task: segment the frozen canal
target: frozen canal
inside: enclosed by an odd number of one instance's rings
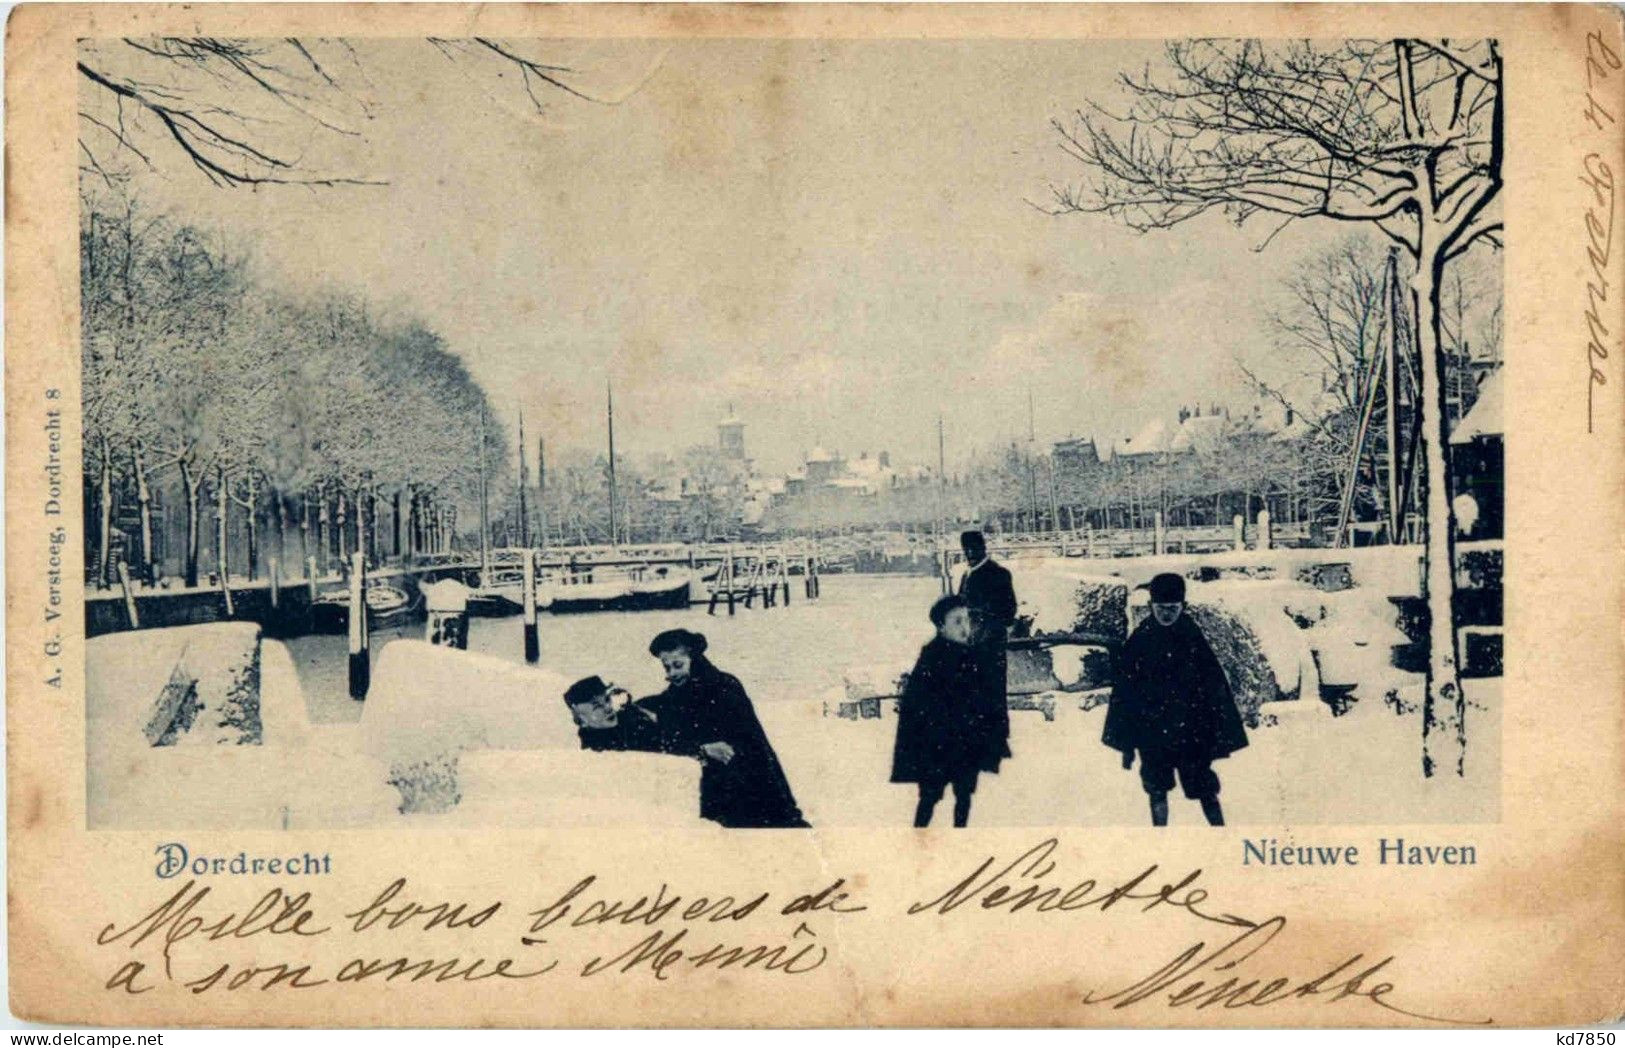
[[[931,632],[925,612],[940,590],[933,578],[827,576],[821,601],[807,603],[793,582],[791,606],[708,616],[703,606],[680,611],[541,617],[542,666],[566,680],[598,673],[642,697],[663,687],[658,664],[645,651],[656,632],[678,625],[707,634],[715,663],[746,684],[804,811],[814,825],[909,825],[913,789],[888,783],[894,719],[852,721],[824,715],[838,698],[848,671],[869,667],[906,668]],[[1420,773],[1420,716],[1398,713],[1377,694],[1361,694],[1349,714],[1336,718],[1317,697],[1267,705],[1264,725],[1249,732],[1252,745],[1218,764],[1227,816],[1233,825],[1398,824],[1495,821],[1499,812],[1500,680],[1469,681],[1469,775],[1425,780]],[[1144,825],[1149,819],[1136,772],[1121,770],[1117,754],[1099,743],[1105,709],[1081,710],[1076,695],[1060,695],[1054,722],[1026,710],[1011,713],[1013,758],[998,776],[982,778],[972,816],[973,826]],[[344,637],[307,637],[290,642],[306,706],[315,729],[342,733],[364,707],[346,696]],[[521,620],[517,617],[473,620],[470,649],[522,665]],[[1175,794],[1172,825],[1200,826],[1200,812]],[[421,637],[421,624],[374,635],[374,659],[395,636]],[[537,704],[559,704],[560,696],[538,689]]]
[[[933,631],[925,613],[941,591],[936,579],[899,576],[840,575],[822,577],[822,595],[816,603],[802,600],[801,579],[791,579],[791,605],[738,610],[731,618],[721,609],[712,617],[702,605],[685,610],[538,616],[543,666],[570,680],[597,674],[640,697],[655,694],[665,687],[658,662],[647,654],[647,644],[659,631],[679,626],[707,635],[711,659],[721,668],[739,677],[757,704],[819,699],[841,684],[846,669],[871,665],[908,667]],[[359,720],[362,704],[348,698],[346,637],[325,634],[289,640],[313,724]],[[522,621],[518,615],[503,618],[476,618],[471,621],[469,649],[523,664]],[[372,634],[372,659],[396,636],[422,638],[421,621]]]

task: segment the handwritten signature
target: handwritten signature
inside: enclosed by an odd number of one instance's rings
[[[1585,208],[1583,218],[1587,236],[1587,256],[1590,272],[1587,281],[1587,307],[1584,312],[1588,337],[1585,350],[1588,375],[1587,388],[1587,433],[1594,432],[1595,402],[1598,390],[1608,383],[1603,363],[1608,360],[1612,333],[1602,318],[1601,309],[1608,304],[1610,286],[1605,274],[1610,262],[1615,218],[1615,189],[1611,167],[1597,152],[1585,155],[1580,181],[1591,190],[1591,199]],[[1616,124],[1616,116],[1597,98],[1597,88],[1621,67],[1621,59],[1603,40],[1600,31],[1591,30],[1586,37],[1586,94],[1583,118],[1600,132]]]
[[[1084,877],[1064,886],[1048,882],[1059,870],[1054,856],[1059,841],[1051,837],[1004,864],[990,856],[963,878],[929,901],[910,904],[908,915],[946,915],[973,903],[978,910],[1014,913],[1031,908],[1034,913],[1104,912],[1120,904],[1140,904],[1134,909],[1141,914],[1165,907],[1206,923],[1239,930],[1210,949],[1206,939],[1193,943],[1145,976],[1118,990],[1085,992],[1083,1004],[1109,1004],[1116,1011],[1161,998],[1168,1008],[1261,1007],[1309,997],[1324,997],[1330,1004],[1354,998],[1412,1018],[1455,1025],[1489,1025],[1492,1019],[1462,1019],[1431,1015],[1402,1005],[1394,1000],[1397,984],[1375,979],[1396,961],[1393,954],[1368,962],[1362,951],[1309,978],[1276,975],[1268,978],[1231,974],[1211,983],[1212,974],[1233,972],[1259,956],[1287,926],[1287,918],[1277,914],[1260,921],[1210,908],[1208,890],[1197,886],[1203,872],[1200,868],[1159,881],[1156,863],[1115,884]]]

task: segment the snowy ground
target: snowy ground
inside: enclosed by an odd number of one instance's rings
[[[1490,709],[1469,709],[1469,758],[1466,778],[1425,780],[1421,773],[1420,715],[1400,715],[1381,703],[1359,704],[1340,718],[1318,701],[1273,704],[1267,711],[1270,722],[1250,732],[1250,746],[1216,765],[1230,823],[1278,826],[1350,823],[1480,822],[1497,820],[1500,767],[1499,681],[1469,681],[1467,694]],[[1137,772],[1122,770],[1119,754],[1099,743],[1106,707],[1081,711],[1076,696],[1064,696],[1053,723],[1032,711],[1011,713],[1013,757],[996,776],[983,776],[971,818],[974,826],[1137,825],[1149,819]],[[761,716],[809,818],[816,825],[907,825],[913,811],[914,789],[888,783],[894,719],[852,721],[817,717],[813,711],[792,706],[762,707]],[[1172,823],[1201,824],[1198,808],[1175,793]]]
[[[389,761],[355,724],[313,725],[298,716],[297,678],[282,644],[266,641],[262,661],[268,718],[264,746],[129,748],[117,762],[109,752],[91,755],[93,762],[110,762],[92,777],[91,824],[100,828],[289,827],[419,825],[689,825],[697,777],[670,758],[584,753],[554,748],[479,750],[464,762],[463,803],[449,816],[400,816],[400,796],[387,784]],[[1364,701],[1340,718],[1317,700],[1273,704],[1247,749],[1217,764],[1229,820],[1237,826],[1494,821],[1498,816],[1499,748],[1499,681],[1470,682],[1469,696],[1487,709],[1470,711],[1468,776],[1428,781],[1420,775],[1420,717]],[[1105,709],[1079,710],[1077,696],[1064,696],[1053,723],[1034,712],[1012,713],[1012,758],[999,775],[983,777],[972,825],[1136,825],[1145,821],[1145,802],[1135,773],[1122,771],[1116,754],[1098,742]],[[913,789],[888,783],[894,723],[891,719],[849,721],[825,715],[822,702],[758,703],[758,710],[809,820],[815,825],[907,825],[912,809]],[[539,700],[512,704],[505,715],[542,741],[569,731],[565,711],[550,693],[557,679],[541,671],[506,666],[510,686]],[[1195,805],[1175,799],[1174,825],[1199,822]],[[473,694],[492,678],[487,667],[460,694]],[[407,708],[385,721],[423,720]]]
[[[824,600],[726,618],[688,612],[542,619],[543,670],[521,664],[518,620],[475,620],[472,652],[409,657],[411,631],[377,641],[373,690],[364,704],[344,694],[342,637],[259,644],[264,745],[147,745],[140,728],[192,632],[244,627],[193,627],[94,638],[88,654],[89,824],[99,828],[247,828],[418,825],[695,825],[697,767],[673,757],[580,753],[559,695],[567,679],[598,672],[645,695],[659,688],[658,667],[643,649],[652,634],[675,624],[704,630],[719,664],[744,679],[803,808],[813,825],[907,825],[914,790],[888,782],[895,720],[834,717],[851,692],[883,693],[930,633],[923,611],[938,592],[932,579],[828,578]],[[1390,689],[1414,700],[1418,680],[1387,665],[1397,635],[1389,596],[1414,592],[1417,563],[1414,549],[1348,551],[1252,551],[1212,556],[1015,562],[1017,589],[1028,614],[1064,617],[1079,579],[1134,586],[1157,571],[1221,566],[1220,580],[1191,584],[1191,596],[1255,624],[1259,661],[1296,700],[1264,702],[1249,747],[1216,765],[1232,825],[1459,823],[1498,819],[1500,768],[1500,680],[1469,681],[1467,776],[1422,778],[1420,716],[1383,700]],[[1105,707],[1083,710],[1079,693],[1059,693],[1053,722],[1030,710],[1012,712],[1012,761],[978,788],[973,826],[1140,825],[1148,820],[1138,778],[1099,742]],[[401,815],[402,794],[389,783],[401,763],[459,747],[455,806],[445,813]],[[1300,566],[1327,561],[1350,563],[1355,589],[1325,593],[1294,578]],[[1350,712],[1336,718],[1303,678],[1305,661],[1329,682],[1353,686]],[[1173,824],[1199,824],[1199,812],[1175,794]]]

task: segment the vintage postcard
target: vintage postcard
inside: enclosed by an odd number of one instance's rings
[[[14,10],[6,35],[6,563],[11,1010],[34,1021],[129,1026],[1578,1026],[1625,1014],[1625,719],[1622,275],[1615,169],[1625,165],[1625,38],[1608,7],[40,5]]]

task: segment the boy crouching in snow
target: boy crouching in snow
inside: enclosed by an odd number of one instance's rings
[[[1185,612],[1185,579],[1163,572],[1148,583],[1152,614],[1135,629],[1119,655],[1102,742],[1123,753],[1123,768],[1132,768],[1135,750],[1139,750],[1141,783],[1149,797],[1153,826],[1168,824],[1168,793],[1177,778],[1186,797],[1199,802],[1210,825],[1223,826],[1223,815],[1218,796],[1221,783],[1210,765],[1249,744],[1223,670],[1197,623]]]

